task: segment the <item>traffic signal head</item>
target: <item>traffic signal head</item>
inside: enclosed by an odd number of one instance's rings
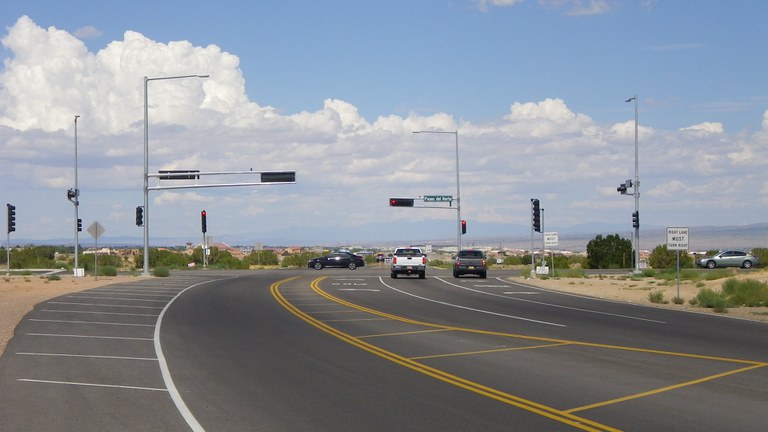
[[[466,234],[467,230],[467,221],[465,220],[461,220],[461,232],[462,234]]]
[[[136,225],[140,227],[144,226],[144,210],[143,206],[137,206],[136,209]]]
[[[538,199],[531,199],[532,211],[532,224],[533,230],[537,232],[541,232],[541,224],[540,207],[540,203]]]
[[[632,188],[633,186],[633,181],[629,178],[626,182],[618,186],[617,189],[618,192],[623,195],[628,193],[628,188]]]
[[[639,211],[636,211],[632,213],[632,223],[633,228],[639,228]]]
[[[202,233],[206,233],[207,231],[207,214],[205,210],[201,211],[201,221]]]
[[[7,217],[7,231],[8,233],[16,231],[15,225],[16,216],[15,218],[16,213],[15,211],[16,207],[14,205],[8,204],[7,205],[8,214]]]
[[[82,219],[78,218],[77,221],[77,231],[80,232],[82,231]]]
[[[401,207],[413,207],[414,205],[414,199],[412,198],[390,198],[389,200],[389,204],[390,206]]]

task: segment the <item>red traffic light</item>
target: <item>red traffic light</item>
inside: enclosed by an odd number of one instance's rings
[[[412,198],[390,198],[389,201],[389,205],[392,206],[401,207],[399,206],[406,207],[413,207],[414,205],[414,199]]]
[[[207,215],[205,210],[201,211],[201,221],[202,233],[206,233],[207,231]]]
[[[462,234],[466,234],[467,230],[467,221],[465,220],[461,220],[461,232]]]

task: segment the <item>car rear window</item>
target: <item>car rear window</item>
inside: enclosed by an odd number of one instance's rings
[[[460,251],[458,255],[459,257],[468,258],[481,258],[484,256],[483,255],[482,251]]]

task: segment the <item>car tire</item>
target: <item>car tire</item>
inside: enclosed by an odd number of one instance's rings
[[[483,272],[479,274],[480,278],[485,279],[487,278],[487,273],[485,272]]]
[[[419,279],[425,279],[426,277],[426,273],[424,272],[420,272],[419,275]]]
[[[321,270],[323,267],[321,263],[320,262],[316,262],[314,265],[314,269],[319,270]]]
[[[706,267],[710,269],[714,269],[716,267],[716,263],[713,261],[709,261],[706,263]]]
[[[391,272],[391,277],[392,279],[396,279],[397,278],[397,274],[395,272]]]
[[[746,269],[750,269],[752,266],[752,262],[748,260],[745,260],[742,265],[743,268]]]
[[[453,272],[453,277],[455,278],[459,278],[460,275],[459,274],[455,269]]]
[[[351,262],[348,264],[348,268],[351,270],[355,270],[357,268],[357,264],[353,262]]]

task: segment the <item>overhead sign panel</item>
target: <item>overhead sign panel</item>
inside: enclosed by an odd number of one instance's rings
[[[296,183],[296,171],[285,171],[283,172],[261,172],[261,181],[264,183]]]
[[[159,170],[159,180],[195,180],[200,178],[199,174],[199,170]]]

